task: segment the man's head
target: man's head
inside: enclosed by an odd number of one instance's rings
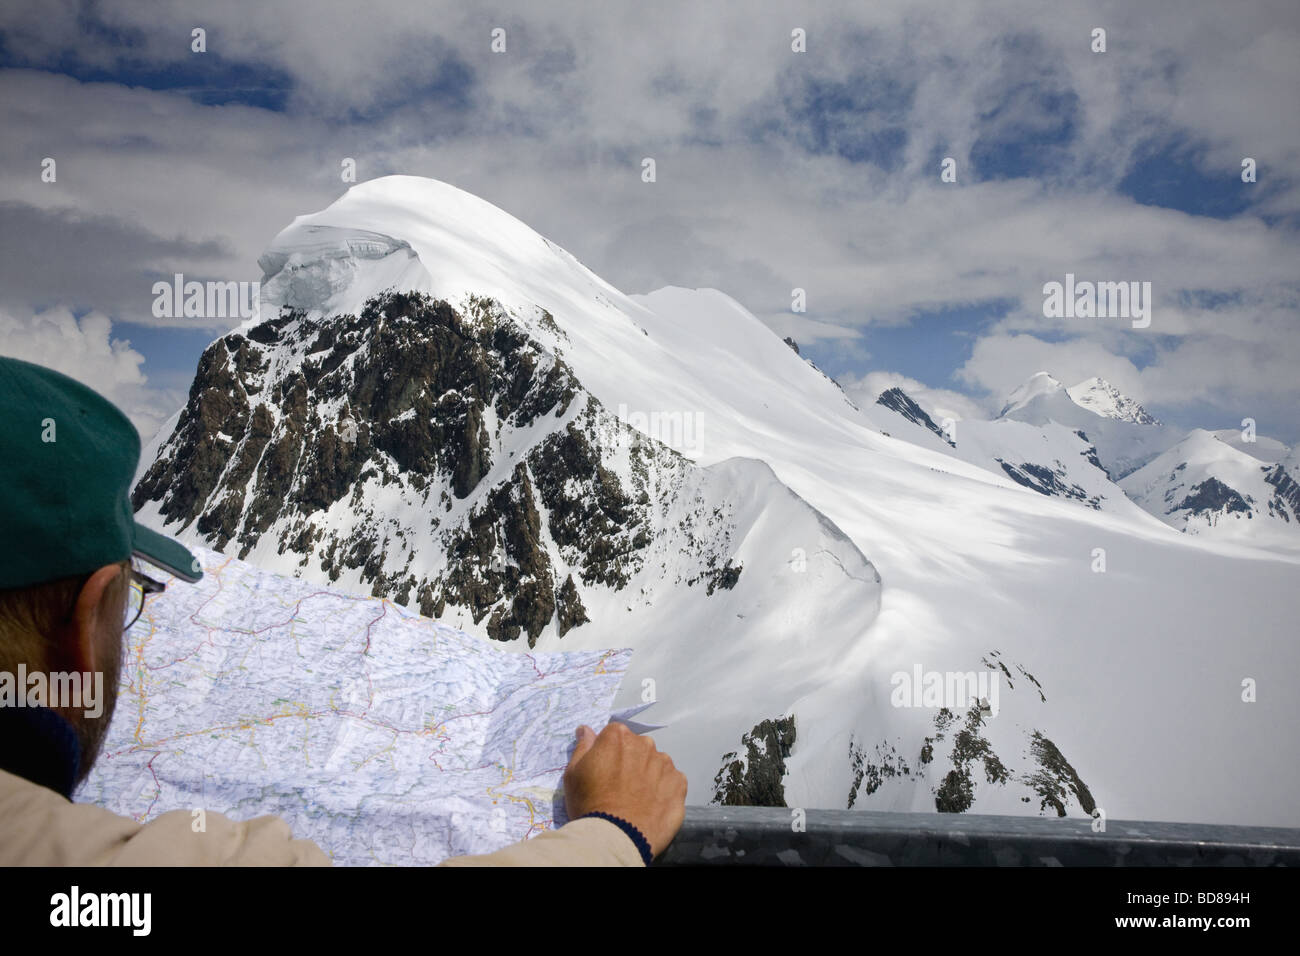
[[[76,782],[83,781],[98,757],[115,705],[124,649],[124,625],[130,603],[131,563],[125,561],[104,566],[93,572],[26,587],[0,591],[0,673],[103,675],[83,683],[81,700],[49,700],[49,706],[66,719],[75,730],[82,754]],[[45,696],[58,684],[46,679]]]
[[[21,671],[45,691],[42,702],[65,717],[75,728],[82,750],[77,780],[84,779],[99,751],[115,702],[124,648],[123,633],[131,601],[132,557],[146,561],[185,581],[197,581],[202,573],[195,558],[181,545],[135,522],[128,495],[140,457],[140,438],[128,419],[105,398],[58,372],[0,356],[0,563],[0,675],[8,674],[12,685]],[[70,694],[72,676],[91,678],[103,699],[86,708],[84,695]]]

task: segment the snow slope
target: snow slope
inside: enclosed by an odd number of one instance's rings
[[[1275,463],[1286,457],[1292,450],[1282,442],[1265,436],[1256,436],[1253,441],[1245,441],[1241,429],[1221,429],[1210,432],[1219,440],[1244,453],[1267,463]]]
[[[390,177],[358,185],[322,212],[299,218],[275,239],[264,258],[263,316],[287,304],[319,314],[353,311],[384,287],[423,291],[462,306],[470,295],[492,296],[571,367],[579,383],[610,411],[709,469],[743,501],[792,493],[794,504],[741,514],[737,544],[745,567],[728,602],[709,603],[680,592],[626,610],[618,626],[543,633],[538,647],[635,646],[637,652],[617,706],[630,705],[652,692],[660,701],[646,717],[667,725],[655,738],[688,774],[692,804],[709,800],[722,753],[739,748],[742,731],[793,713],[798,734],[783,768],[785,801],[792,806],[934,810],[936,793],[964,783],[974,812],[1054,813],[1043,792],[1060,790],[1064,811],[1079,816],[1094,803],[1114,818],[1300,825],[1300,751],[1293,729],[1300,717],[1296,695],[1270,692],[1243,704],[1241,680],[1300,675],[1300,645],[1292,639],[1300,598],[1300,562],[1288,557],[1177,534],[1131,509],[1094,509],[1040,494],[953,455],[881,434],[884,409],[859,409],[736,301],[716,290],[663,289],[645,296],[625,296],[508,214],[447,184],[413,177]],[[996,767],[963,751],[935,707],[895,706],[895,676],[919,667],[927,671],[993,671],[1004,680],[997,714],[974,725],[1015,778],[997,783]],[[1059,384],[1040,380],[1010,403],[1007,416],[1025,423],[1150,430],[1155,439],[1116,430],[1110,462],[1131,463],[1165,439],[1157,427],[1105,419],[1076,404]],[[879,603],[860,601],[847,584],[859,572],[824,559],[809,573],[833,526],[880,575]],[[771,469],[771,486],[754,468],[728,473],[731,459],[759,460]],[[689,437],[654,425],[684,414],[696,424]],[[1069,781],[1086,783],[1086,800]],[[546,331],[548,314],[562,334]]]

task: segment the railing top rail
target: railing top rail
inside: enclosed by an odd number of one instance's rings
[[[1096,821],[1083,817],[1047,817],[983,815],[743,807],[688,807],[682,831],[659,862],[664,865],[1279,865],[1300,865],[1300,828],[1119,820]]]

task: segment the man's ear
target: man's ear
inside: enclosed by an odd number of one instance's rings
[[[95,673],[101,651],[97,646],[97,636],[106,626],[117,627],[119,634],[123,623],[121,607],[107,607],[105,598],[115,581],[126,573],[122,564],[112,564],[100,568],[92,574],[80,592],[64,637],[62,650],[67,657],[70,671]],[[106,622],[105,615],[112,615],[114,620]]]

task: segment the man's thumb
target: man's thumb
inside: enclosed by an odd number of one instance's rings
[[[570,758],[568,766],[573,767],[591,748],[594,744],[596,737],[594,730],[586,725],[581,725],[576,729],[577,742]]]

